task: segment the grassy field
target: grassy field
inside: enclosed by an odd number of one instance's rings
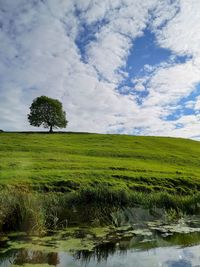
[[[86,187],[96,188],[100,186],[117,190],[121,189],[129,191],[154,192],[165,191],[174,194],[192,194],[200,189],[200,143],[196,141],[174,138],[115,135],[86,134],[72,133],[65,134],[25,133],[0,133],[0,184],[2,187],[11,186],[32,188],[36,190],[68,192],[83,189]]]
[[[71,224],[120,225],[120,216],[114,214],[123,213],[126,208],[139,207],[144,208],[154,213],[161,209],[164,215],[166,211],[170,218],[174,218],[183,214],[199,214],[200,210],[200,143],[190,140],[173,138],[91,134],[65,133],[48,134],[44,133],[0,133],[0,233],[14,230],[26,231],[32,233],[42,233],[50,229],[63,228],[67,221]]]

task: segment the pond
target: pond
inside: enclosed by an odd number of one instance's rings
[[[6,236],[0,236],[0,267],[16,267],[22,266],[29,267],[33,266],[37,267],[41,266],[76,267],[133,267],[200,267],[200,219],[194,217],[181,220],[168,224],[157,220],[118,227],[72,227],[65,229],[50,232],[44,236],[31,236],[24,233],[12,233]]]

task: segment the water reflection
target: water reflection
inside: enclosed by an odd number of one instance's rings
[[[92,267],[96,266],[101,267],[134,267],[132,266],[139,267],[200,267],[200,246],[196,246],[192,247],[184,248],[176,247],[156,248],[145,251],[135,249],[126,251],[126,252],[116,251],[111,255],[104,259],[98,262],[94,257],[89,260],[85,266],[82,261],[81,264],[74,265],[74,267],[83,266]],[[71,264],[69,258],[67,258],[64,264],[59,265],[63,267],[69,265],[63,265],[66,264]]]
[[[91,257],[85,261],[82,259],[76,260],[70,256],[64,253],[60,253],[60,264],[56,266],[63,267],[69,266],[78,267],[83,266],[88,267],[92,267],[96,266],[101,267],[200,267],[200,246],[195,246],[197,247],[192,247],[181,249],[177,247],[167,248],[158,248],[147,251],[129,250],[125,252],[121,253],[120,251],[116,251],[111,255],[104,259],[101,258],[101,262],[100,260],[99,263],[95,257]],[[188,259],[188,252],[191,255]]]
[[[143,251],[136,249],[132,249],[121,251],[118,249],[116,249],[116,245],[112,244],[107,245],[100,247],[93,252],[83,251],[79,252],[74,255],[69,254],[64,252],[55,253],[47,253],[22,249],[23,250],[13,251],[1,260],[0,267],[10,267],[14,265],[33,264],[48,264],[53,266],[62,267],[69,267],[67,266],[80,267],[84,266],[87,267],[96,267],[94,266],[103,267],[153,267],[200,267],[200,245],[196,246],[183,248],[177,247],[171,247],[155,248],[148,250]]]
[[[61,246],[55,248],[56,240],[52,241],[51,236],[47,236],[46,242],[42,237],[37,239],[34,244],[34,238],[20,237],[10,237],[8,244],[20,242],[23,248],[13,249],[12,248],[11,244],[6,251],[6,241],[0,242],[0,248],[2,248],[2,252],[0,254],[0,267],[29,266],[24,264],[43,266],[46,264],[59,267],[143,267],[200,267],[200,233],[196,232],[185,234],[176,233],[168,235],[158,232],[156,229],[151,235],[146,235],[150,232],[145,231],[141,231],[141,234],[131,236],[127,235],[128,232],[121,236],[121,232],[115,233],[108,236],[92,250],[82,250],[71,253],[64,252]],[[65,233],[59,238],[68,238]],[[68,242],[68,239],[62,239],[62,242]],[[81,238],[86,238],[84,234]],[[42,243],[43,247],[38,246]]]

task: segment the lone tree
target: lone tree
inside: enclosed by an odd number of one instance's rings
[[[30,107],[30,114],[28,114],[28,118],[30,125],[38,127],[42,126],[45,128],[49,128],[49,133],[53,132],[53,128],[65,128],[67,125],[66,114],[62,107],[62,103],[56,99],[53,99],[46,96],[40,96],[33,100],[33,102],[31,106]]]

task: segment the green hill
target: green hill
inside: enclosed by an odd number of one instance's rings
[[[67,192],[81,189],[87,187],[96,188],[100,186],[106,187],[112,190],[122,189],[128,192],[136,191],[149,192],[155,192],[166,191],[173,194],[192,194],[200,189],[200,142],[185,139],[161,137],[151,137],[116,135],[111,135],[68,133],[57,133],[53,134],[39,133],[0,133],[0,183],[2,187],[11,186],[33,188],[34,190]]]
[[[121,218],[129,218],[129,208],[145,208],[149,212],[155,215],[159,209],[163,215],[173,219],[184,214],[200,214],[200,143],[196,141],[174,138],[129,136],[121,135],[110,135],[70,133],[57,133],[53,134],[41,133],[0,133],[0,233],[14,230],[26,231],[32,233],[41,233],[66,226],[66,221],[71,225],[121,225]]]

